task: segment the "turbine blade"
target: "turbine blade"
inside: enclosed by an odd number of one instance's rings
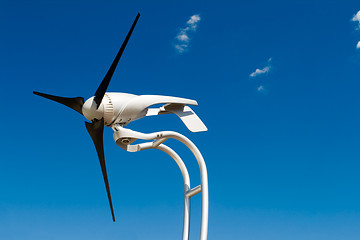
[[[103,140],[104,120],[103,118],[100,120],[95,120],[91,123],[87,122],[85,122],[86,127],[92,139],[96,149],[98,156],[103,176],[106,189],[110,207],[113,221],[115,222],[115,220],[112,202],[111,197],[109,184],[107,174],[105,160],[104,151]]]
[[[94,100],[96,103],[98,108],[108,87],[109,84],[115,70],[123,52],[128,42],[136,24],[140,16],[140,14],[138,13],[124,41],[115,58],[107,73],[96,91]]]
[[[82,112],[82,107],[84,103],[84,98],[80,97],[71,98],[63,97],[56,96],[33,91],[33,94],[49,99],[64,105],[78,112],[83,115]]]

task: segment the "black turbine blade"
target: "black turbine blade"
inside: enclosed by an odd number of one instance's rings
[[[119,61],[124,50],[128,42],[136,24],[140,16],[140,14],[138,13],[131,28],[128,33],[121,47],[107,73],[96,91],[94,100],[96,103],[98,108],[107,89],[111,79]]]
[[[115,222],[115,220],[112,202],[111,197],[109,184],[107,174],[105,160],[103,142],[104,121],[103,117],[101,120],[95,120],[91,123],[87,122],[85,122],[86,127],[94,143],[98,156],[100,163],[106,189],[109,202],[113,221]]]
[[[70,98],[55,96],[38,92],[34,91],[33,90],[33,94],[49,99],[62,104],[82,114],[82,107],[84,103],[84,98],[80,97]]]

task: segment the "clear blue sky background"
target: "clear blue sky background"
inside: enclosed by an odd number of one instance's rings
[[[100,168],[94,146],[84,126],[84,117],[60,105],[31,94],[35,90],[62,96],[92,96],[109,67],[137,13],[141,16],[109,87],[110,91],[138,94],[159,94],[197,99],[199,106],[194,108],[210,130],[204,133],[190,133],[176,116],[161,116],[143,119],[129,124],[129,128],[145,132],[172,130],[180,132],[192,139],[203,153],[208,167],[210,189],[209,240],[236,239],[258,240],[319,239],[360,239],[360,152],[360,106],[360,51],[355,48],[360,35],[351,19],[360,9],[359,1],[226,1],[64,1],[2,1],[0,8],[0,70],[2,105],[0,151],[0,239],[70,239],[152,239],[156,240],[181,239],[183,210],[183,188],[181,175],[172,159],[160,151],[150,150],[138,153],[127,153],[114,144],[111,129],[105,129],[104,139],[108,173],[117,222],[112,222]],[[201,15],[196,31],[189,32],[190,44],[182,55],[175,50],[176,37],[193,14]],[[199,185],[199,175],[196,161],[185,147],[173,141],[168,143],[180,153],[189,169],[193,186]],[[191,239],[199,239],[200,195],[192,199]],[[254,77],[248,75],[268,65],[270,72]]]

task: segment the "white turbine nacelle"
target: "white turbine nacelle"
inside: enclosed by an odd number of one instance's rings
[[[190,131],[194,132],[207,131],[206,127],[197,115],[193,112],[191,108],[185,105],[198,105],[196,101],[184,98],[156,95],[136,95],[124,93],[110,93],[105,94],[97,110],[96,105],[94,101],[94,97],[89,98],[84,104],[82,108],[82,113],[88,120],[92,121],[95,119],[99,119],[104,118],[104,122],[106,126],[111,126],[115,124],[126,125],[132,121],[148,116],[170,113],[174,113],[178,115]],[[158,104],[166,104],[159,108],[148,108],[151,106]]]
[[[105,93],[104,97],[97,110],[96,108],[96,104],[93,97],[89,98],[84,104],[82,108],[83,115],[89,120],[91,121],[95,119],[99,119],[104,118],[105,125],[111,125],[116,119],[126,106],[130,100],[136,97],[136,95],[123,93]],[[122,122],[117,122],[120,123]]]

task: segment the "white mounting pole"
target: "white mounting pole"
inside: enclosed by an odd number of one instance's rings
[[[153,146],[152,142],[148,143],[139,144],[140,148],[140,150],[147,150],[145,149],[155,148],[160,150],[166,153],[171,157],[174,159],[181,171],[183,177],[184,183],[184,212],[183,233],[183,240],[187,240],[189,239],[189,235],[190,213],[190,197],[186,195],[189,192],[190,188],[190,180],[188,172],[186,167],[184,163],[177,153],[169,147],[163,144],[161,144],[157,147],[153,147]]]
[[[201,205],[202,208],[201,213],[201,221],[200,240],[207,240],[208,224],[208,209],[209,205],[208,200],[208,180],[205,162],[198,148],[186,137],[176,132],[168,131],[146,134],[123,128],[119,125],[113,126],[114,131],[114,139],[118,146],[130,152],[135,152],[146,149],[155,148],[163,151],[170,155],[177,163],[182,173],[184,181],[184,201],[185,205],[184,214],[183,240],[188,240],[189,236],[190,199],[191,197],[201,192],[202,196]],[[200,170],[201,185],[200,185],[190,190],[190,179],[186,168],[180,157],[170,148],[162,144],[164,142],[170,138],[176,139],[186,145],[192,152],[197,160]],[[137,139],[150,140],[154,140],[156,141],[133,145],[127,145],[133,142]]]

